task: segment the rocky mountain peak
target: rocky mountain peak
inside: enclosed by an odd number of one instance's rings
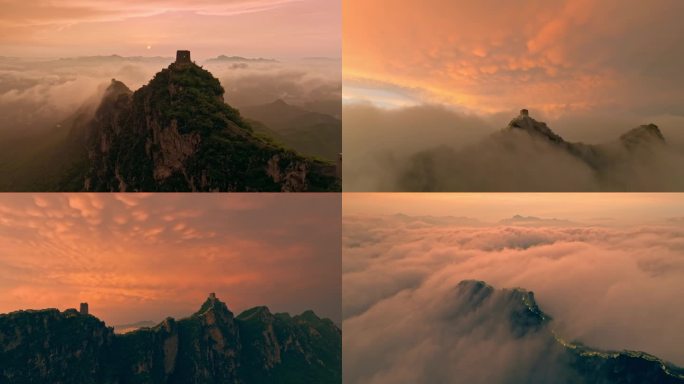
[[[549,128],[545,122],[538,121],[530,117],[528,109],[521,109],[520,114],[510,121],[506,129],[509,130],[513,130],[517,129],[522,130],[536,137],[542,137],[553,142],[560,143],[564,143],[563,139]]]
[[[112,118],[111,114],[116,110],[123,107],[125,105],[130,101],[130,97],[133,93],[124,83],[113,78],[103,94],[102,100],[97,110],[96,115],[99,119],[107,119]]]
[[[233,317],[233,313],[230,311],[225,303],[218,299],[214,293],[211,293],[202,305],[199,310],[199,311],[195,313],[196,316],[200,316],[205,314],[209,312],[212,312]]]
[[[620,141],[629,149],[645,144],[665,144],[665,138],[657,125],[650,123],[652,124],[642,125],[631,130],[620,136]]]
[[[191,61],[189,52],[180,50],[176,61],[160,71],[145,85],[133,92],[120,81],[112,80],[93,116],[84,117],[84,122],[73,128],[72,140],[85,152],[79,161],[82,165],[72,179],[86,191],[330,191],[341,189],[335,164],[302,155],[277,143],[273,138],[255,133],[250,123],[244,120],[238,110],[225,103],[223,96],[225,91],[219,80],[208,71]],[[285,110],[292,107],[283,104]]]
[[[311,322],[317,322],[321,320],[321,318],[312,310],[307,310],[298,316],[298,317],[308,321]]]
[[[464,280],[457,285],[455,299],[457,303],[452,314],[461,315],[465,313],[472,313],[480,308],[488,308],[492,315],[507,323],[515,337],[521,337],[539,330],[545,326],[552,318],[545,314],[538,306],[535,300],[533,292],[518,288],[496,290],[490,285],[483,281],[473,280]]]
[[[128,94],[132,94],[132,91],[122,82],[113,78],[108,86],[105,91],[105,96],[110,95]]]

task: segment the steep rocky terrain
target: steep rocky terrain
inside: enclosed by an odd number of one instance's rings
[[[115,338],[113,331],[93,316],[81,316],[74,308],[60,313],[55,309],[32,311],[20,311],[0,316],[0,383],[115,383],[116,359],[112,349]]]
[[[168,318],[156,326],[118,335],[112,329],[91,315],[82,315],[73,309],[62,312],[52,309],[37,311],[20,311],[0,316],[0,383],[167,383],[171,384],[192,383],[341,383],[341,332],[330,320],[318,318],[311,310],[294,317],[285,314],[271,314],[266,307],[253,308],[235,317],[223,302],[210,295],[197,313],[180,320]]]
[[[340,188],[337,172],[334,164],[305,157],[291,150],[283,148],[265,136],[254,132],[237,111],[223,101],[224,90],[218,79],[189,60],[175,62],[157,74],[148,84],[133,92],[120,82],[113,80],[86,131],[89,168],[82,188],[87,191],[334,191]]]
[[[454,292],[455,304],[448,315],[452,317],[454,322],[472,322],[501,324],[508,327],[510,335],[515,339],[534,338],[538,341],[540,355],[535,357],[539,368],[532,372],[515,372],[520,377],[525,377],[531,380],[525,382],[545,382],[539,378],[554,376],[554,382],[563,383],[609,383],[613,384],[630,383],[684,383],[684,369],[672,365],[646,353],[631,351],[601,351],[576,343],[567,342],[551,330],[552,319],[540,309],[535,300],[533,293],[522,289],[509,289],[497,290],[482,281],[467,281],[460,282]]]

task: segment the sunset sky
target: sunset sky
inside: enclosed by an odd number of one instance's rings
[[[0,201],[0,313],[23,309],[58,308],[62,310],[75,307],[81,302],[89,302],[91,313],[112,325],[146,320],[159,321],[167,316],[184,317],[197,311],[209,292],[214,292],[235,313],[257,305],[267,305],[273,312],[284,311],[297,314],[308,309],[338,322],[340,318],[340,200],[339,195],[299,195],[251,194],[209,195],[171,194],[157,195],[127,194],[3,194]]]
[[[293,58],[316,56],[340,57],[341,9],[339,0],[147,0],[139,1],[117,0],[64,0],[60,1],[38,0],[32,1],[0,0],[0,56],[52,57],[117,54],[127,56],[172,56],[177,49],[191,49],[195,58],[205,58],[222,54],[264,57]]]
[[[488,222],[496,221],[518,215],[571,220],[587,224],[600,223],[621,225],[626,224],[649,224],[675,220],[684,220],[684,195],[675,193],[538,193],[531,194],[521,193],[354,193],[344,195],[344,215],[386,215],[403,214],[411,216],[445,216],[468,217]]]
[[[684,24],[680,21],[684,10],[684,2],[677,0],[635,1],[554,0],[498,1],[427,0],[420,2],[401,0],[389,4],[379,1],[349,0],[343,2],[344,98],[346,103],[369,102],[379,106],[393,108],[431,103],[445,104],[460,110],[479,114],[510,113],[527,106],[536,116],[552,119],[571,113],[584,114],[632,114],[643,119],[669,115],[684,116],[684,73]]]

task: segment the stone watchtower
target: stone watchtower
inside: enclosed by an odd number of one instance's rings
[[[520,111],[520,115],[526,117],[530,116],[529,115],[529,111],[526,109],[521,109]]]
[[[88,307],[88,303],[80,303],[80,311],[79,311],[81,315],[88,315],[89,310]]]
[[[214,292],[213,292],[209,294],[209,298],[212,300],[215,300],[216,298],[216,296]]]
[[[176,60],[175,64],[180,65],[187,65],[192,63],[190,51],[186,50],[178,50],[177,53]]]

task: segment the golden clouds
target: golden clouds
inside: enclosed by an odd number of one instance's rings
[[[167,52],[173,53],[180,46],[191,48],[195,58],[230,53],[223,50],[228,46],[234,54],[273,57],[339,56],[340,36],[339,2],[335,0],[233,0],[229,1],[207,0],[192,1],[186,0],[129,1],[121,0],[67,0],[58,2],[42,0],[27,2],[15,0],[0,1],[3,11],[0,15],[0,40],[4,53],[14,56],[40,56],[109,55],[114,53],[125,56]],[[274,43],[273,36],[279,36],[278,43]]]
[[[430,0],[419,4],[409,1],[398,1],[389,6],[381,2],[350,0],[343,5],[344,72],[345,80],[352,83],[366,78],[389,85],[424,90],[424,101],[459,105],[480,113],[510,111],[526,106],[550,116],[565,112],[591,110],[608,106],[628,108],[636,100],[626,93],[643,87],[642,81],[635,76],[644,65],[670,65],[660,63],[661,57],[667,56],[670,61],[684,64],[684,51],[676,46],[677,33],[684,32],[673,10],[684,11],[683,3],[671,0],[660,0],[649,4],[633,1],[624,2],[579,0],[575,1],[474,2]],[[663,102],[660,95],[652,94],[648,103]],[[680,85],[684,79],[679,75],[675,81]],[[668,52],[663,52],[664,45],[673,48]]]
[[[340,202],[338,196],[289,196],[275,197],[254,194],[236,195],[157,195],[153,197],[111,194],[6,194],[0,198],[0,287],[6,293],[0,296],[0,313],[25,308],[57,307],[64,309],[83,301],[90,302],[94,313],[110,323],[160,319],[167,315],[186,315],[192,312],[207,292],[215,291],[225,298],[232,309],[239,310],[255,304],[270,304],[274,309],[298,312],[312,308],[329,316],[340,318],[335,298],[339,293],[339,217]],[[242,209],[233,209],[238,200],[246,203]],[[317,277],[301,279],[309,274]]]

